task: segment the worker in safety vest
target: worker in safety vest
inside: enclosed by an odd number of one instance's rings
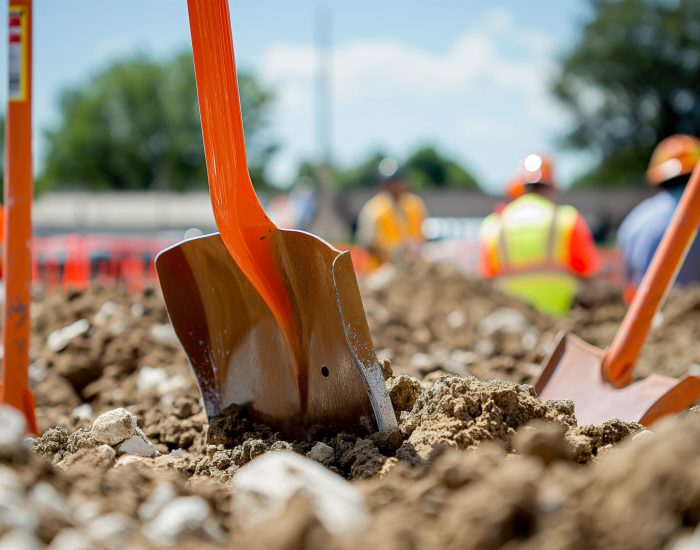
[[[519,178],[523,183],[523,194],[483,221],[480,233],[480,259],[482,275],[491,278],[497,278],[503,290],[528,302],[541,311],[554,316],[563,316],[568,312],[577,290],[577,278],[591,276],[599,269],[600,259],[590,231],[582,216],[571,206],[557,205],[552,201],[556,190],[553,179],[551,162],[541,155],[531,154],[522,161]]]
[[[657,194],[636,206],[623,221],[618,232],[618,243],[622,251],[626,277],[628,285],[625,294],[627,299],[631,299],[649,265],[678,204],[693,169],[700,159],[700,139],[693,136],[677,134],[669,137],[659,143],[652,154],[646,175],[648,182],[660,190]],[[700,281],[700,239],[696,239],[690,248],[676,279],[676,284],[685,285]]]
[[[427,214],[427,210],[421,198],[414,194],[408,192],[404,175],[397,167],[394,159],[384,159],[380,165],[380,179],[381,191],[366,203],[360,211],[356,235],[357,242],[367,248],[371,255],[370,266],[376,267],[383,262],[398,259],[403,256],[416,254],[421,244],[425,241],[422,226]]]

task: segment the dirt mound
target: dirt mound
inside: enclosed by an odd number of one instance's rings
[[[599,426],[578,426],[570,401],[541,403],[528,385],[558,330],[567,327],[594,344],[606,346],[626,309],[617,294],[595,286],[585,288],[567,320],[545,318],[528,306],[503,295],[486,282],[468,280],[450,267],[420,264],[406,272],[394,271],[361,282],[371,331],[380,355],[393,363],[385,366],[386,382],[399,423],[398,432],[364,437],[341,433],[314,441],[288,441],[266,426],[252,423],[233,408],[211,428],[223,437],[214,444],[206,444],[207,423],[189,367],[169,325],[161,298],[152,289],[134,297],[119,289],[92,288],[83,293],[37,297],[33,311],[32,376],[42,437],[0,458],[0,543],[22,548],[6,537],[32,537],[36,547],[71,548],[164,547],[212,548],[230,544],[252,548],[448,547],[461,548],[658,548],[671,545],[700,522],[696,476],[698,450],[697,415],[671,421],[652,434],[635,424],[611,421]],[[293,500],[282,518],[248,531],[240,531],[230,509],[232,481],[241,468],[262,454],[285,449],[319,462],[362,490],[371,516],[368,528],[351,536],[329,534],[305,499]],[[641,373],[653,370],[679,375],[700,361],[700,352],[692,344],[700,323],[700,289],[672,293],[639,368]],[[160,455],[150,458],[125,454],[96,441],[89,428],[98,413],[119,407],[126,407]]]

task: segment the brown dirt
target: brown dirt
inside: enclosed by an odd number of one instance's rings
[[[210,505],[210,530],[187,532],[178,547],[216,547],[211,529],[236,546],[255,548],[429,547],[480,548],[663,548],[700,523],[700,486],[697,481],[700,436],[696,414],[670,421],[652,435],[637,425],[613,420],[600,426],[577,426],[570,401],[540,403],[528,383],[558,330],[568,327],[595,345],[607,345],[625,308],[612,292],[594,286],[584,290],[568,320],[552,320],[501,294],[485,282],[467,280],[449,267],[420,265],[407,272],[397,272],[381,284],[374,280],[363,281],[363,293],[375,345],[393,364],[385,367],[388,387],[400,424],[398,433],[362,437],[340,434],[320,440],[334,450],[327,467],[357,484],[366,497],[372,513],[371,526],[355,537],[332,537],[322,528],[305,499],[295,499],[283,517],[246,533],[236,530],[229,514],[230,482],[239,468],[263,453],[284,449],[306,455],[316,442],[286,441],[270,428],[252,423],[234,411],[216,424],[218,432],[226,434],[227,444],[206,445],[207,426],[194,381],[178,344],[167,337],[167,315],[157,292],[130,297],[121,290],[95,288],[66,296],[38,297],[33,313],[32,372],[42,434],[31,450],[0,459],[0,475],[5,465],[18,475],[28,499],[43,482],[51,486],[71,511],[67,516],[36,506],[37,534],[45,544],[67,529],[85,534],[96,518],[110,511],[124,515],[133,525],[123,542],[149,547],[139,509],[164,485],[172,486],[175,496],[200,496]],[[639,371],[653,370],[679,375],[700,361],[692,333],[700,328],[700,290],[672,293],[664,312],[664,324],[653,333]],[[94,416],[114,407],[128,407],[161,455],[153,459],[108,457],[90,435],[86,403]],[[46,346],[49,333],[84,318],[91,328],[58,352]],[[0,513],[0,537],[7,531]]]

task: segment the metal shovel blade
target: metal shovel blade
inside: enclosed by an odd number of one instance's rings
[[[281,271],[288,287],[299,324],[306,362],[298,365],[271,311],[231,257],[218,233],[184,241],[160,253],[155,262],[167,309],[174,329],[185,350],[198,382],[208,417],[212,418],[231,404],[245,406],[250,416],[294,437],[301,437],[320,432],[362,429],[388,431],[398,427],[370,336],[349,253],[342,253],[315,236],[299,231],[275,229],[270,236],[274,241]]]
[[[579,424],[598,424],[611,419],[617,419],[639,422],[647,426],[664,416],[682,411],[700,398],[700,378],[688,375],[680,379],[654,374],[618,389],[604,379],[602,372],[602,362],[605,355],[604,351],[585,342],[572,334],[561,333],[552,352],[546,360],[542,371],[534,387],[542,401],[568,399],[574,402],[576,416]]]

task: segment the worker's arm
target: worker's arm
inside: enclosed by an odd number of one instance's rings
[[[578,213],[573,229],[570,241],[569,259],[569,266],[574,273],[582,277],[589,277],[596,274],[601,266],[601,259],[589,228],[582,216]]]
[[[480,227],[479,246],[479,269],[482,276],[488,278],[496,277],[499,273],[498,234],[500,228],[500,224],[497,217],[493,214],[484,219]]]

